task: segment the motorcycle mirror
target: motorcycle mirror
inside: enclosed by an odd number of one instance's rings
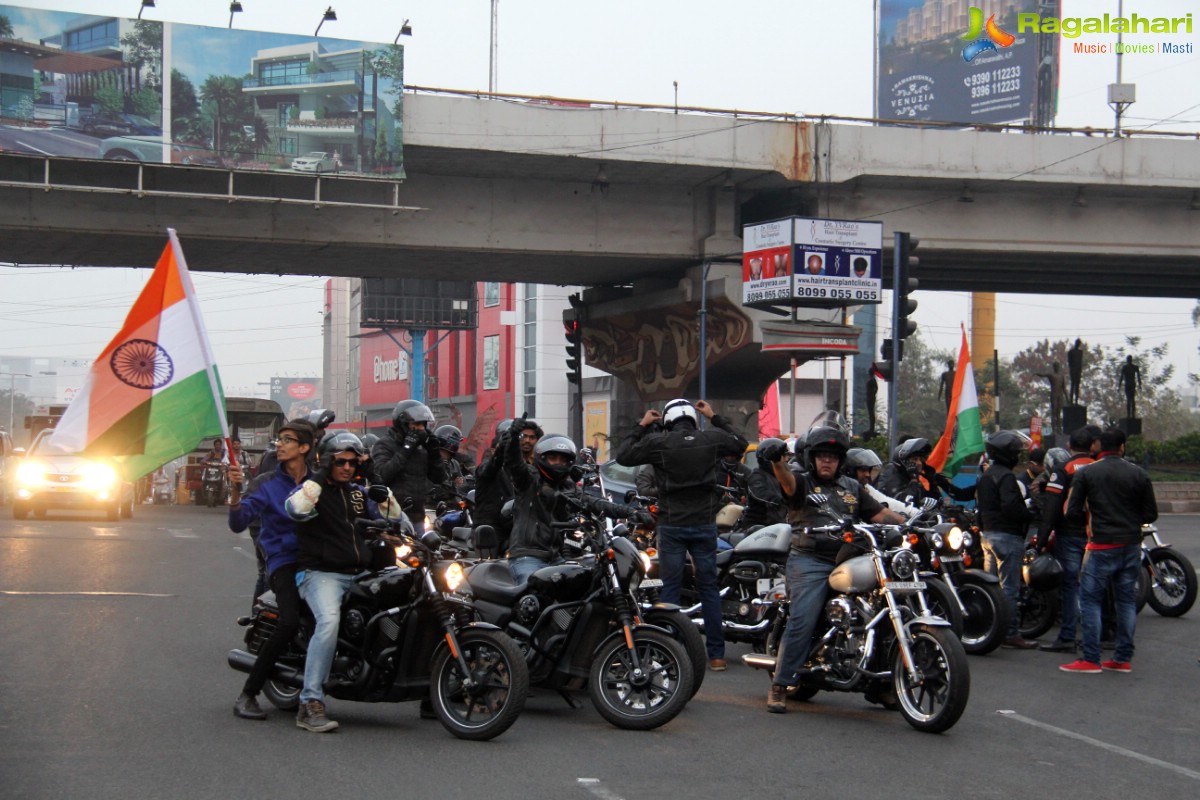
[[[637,491],[633,489],[625,491],[624,498],[624,503],[627,505],[632,503],[637,497]]]
[[[439,549],[442,541],[441,537],[436,531],[428,530],[421,535],[420,539],[421,543],[431,551],[435,551]]]

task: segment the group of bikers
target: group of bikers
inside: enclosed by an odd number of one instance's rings
[[[828,511],[856,521],[899,525],[919,513],[928,497],[977,502],[987,569],[996,573],[1015,610],[1027,531],[1033,518],[1033,493],[1041,503],[1037,546],[1053,554],[1063,568],[1063,619],[1059,639],[1041,649],[1073,653],[1077,626],[1082,628],[1083,658],[1061,667],[1067,672],[1131,671],[1140,524],[1156,519],[1153,491],[1144,472],[1123,459],[1124,434],[1088,426],[1070,435],[1069,449],[1046,452],[1044,484],[1031,489],[1014,474],[1027,440],[1012,430],[987,437],[987,465],[974,488],[959,487],[926,463],[933,448],[925,438],[903,440],[886,465],[872,450],[854,447],[836,419],[828,419],[791,444],[774,437],[759,442],[755,469],[740,464],[749,442],[706,402],[676,399],[658,410],[649,409],[615,449],[618,464],[640,467],[639,486],[652,487],[658,516],[587,493],[579,486],[578,447],[568,436],[546,432],[527,415],[501,422],[478,464],[459,450],[464,436],[454,425],[437,426],[430,408],[412,399],[396,404],[390,429],[361,439],[348,431],[326,432],[334,414],[323,410],[287,422],[250,483],[240,462],[230,463],[229,528],[238,533],[254,525],[262,572],[254,596],[271,587],[281,616],[233,706],[237,717],[265,719],[257,700],[275,660],[298,630],[303,601],[314,616],[296,725],[316,733],[338,728],[325,708],[323,687],[334,657],[341,602],[355,575],[370,566],[370,547],[353,522],[360,517],[395,520],[405,513],[416,534],[423,530],[427,505],[460,498],[469,477],[473,486],[473,523],[495,527],[516,582],[561,559],[562,523],[582,512],[655,525],[663,603],[679,603],[687,560],[692,563],[703,616],[709,669],[726,670],[716,566],[718,513],[731,496],[744,503],[743,526],[789,523],[793,530],[786,577],[791,609],[767,703],[769,712],[785,712],[785,698],[807,656],[825,599],[828,578],[839,558],[840,544],[808,532]],[[1112,660],[1100,662],[1101,608],[1109,584],[1115,588],[1116,650]],[[1020,638],[1016,613],[1005,646],[1025,649],[1039,644]]]

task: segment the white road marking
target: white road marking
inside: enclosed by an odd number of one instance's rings
[[[16,139],[16,143],[22,146],[30,149],[38,153],[49,156],[54,155],[54,154],[40,149],[34,146]]]
[[[118,536],[120,532],[119,528],[99,527],[92,527],[91,529],[95,536]]]
[[[233,550],[246,557],[257,560],[257,555],[253,553],[247,551],[239,546],[234,546]]]
[[[602,785],[600,779],[590,778],[578,778],[577,783],[595,796],[604,800],[623,800],[620,796],[612,792]]]
[[[172,537],[179,538],[197,538],[197,534],[193,532],[193,529],[189,528],[183,529],[167,529],[167,531]]]
[[[1110,752],[1148,764],[1166,769],[1189,778],[1200,780],[1200,772],[1196,771],[1149,756],[1071,731],[1044,723],[1024,716],[1010,710],[999,710],[998,713],[1007,718],[1027,724],[1058,735],[1076,740]]]
[[[113,596],[166,598],[178,596],[173,594],[169,594],[134,592],[119,592],[97,591],[92,592],[70,591],[22,591],[0,590],[0,594],[11,596]]]

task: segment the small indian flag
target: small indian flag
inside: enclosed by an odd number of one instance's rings
[[[81,391],[74,398],[50,437],[50,445],[71,452],[111,456],[124,465],[125,478],[130,481],[149,473],[170,460],[194,450],[205,436],[229,436],[220,381],[183,253],[174,229],[168,229],[169,240],[148,282],[129,313],[122,328],[95,361]]]
[[[970,359],[965,327],[962,333],[962,343],[956,369],[951,402],[944,432],[927,461],[935,469],[950,476],[957,474],[964,461],[985,451],[973,368]]]

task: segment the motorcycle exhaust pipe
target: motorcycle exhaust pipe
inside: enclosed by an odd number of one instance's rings
[[[273,668],[270,679],[294,688],[303,688],[304,677],[303,672],[277,663]],[[228,652],[227,661],[229,666],[238,671],[249,673],[252,669],[257,657],[241,649],[235,649]]]
[[[727,631],[742,634],[757,634],[765,632],[772,622],[772,620],[768,618],[757,624],[753,625],[747,625],[738,623],[724,622],[722,627]]]

